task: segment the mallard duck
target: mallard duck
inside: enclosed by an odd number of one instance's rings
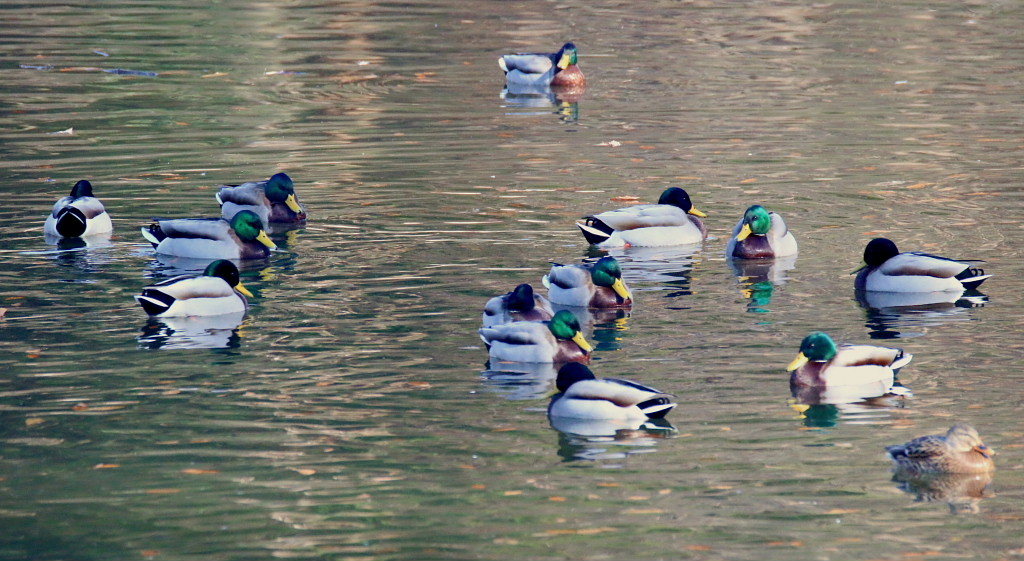
[[[660,246],[698,244],[707,236],[707,230],[700,218],[707,215],[694,207],[687,192],[679,187],[671,187],[664,191],[657,204],[636,205],[585,217],[583,224],[576,223],[588,242],[602,248],[610,248],[628,246]]]
[[[548,409],[548,414],[553,417],[566,417],[584,419],[624,420],[662,418],[677,405],[671,401],[669,394],[634,382],[612,378],[598,379],[588,367],[577,363],[570,363],[561,367],[556,378],[556,387],[561,393],[553,397]]]
[[[184,275],[175,277],[144,288],[141,295],[136,295],[135,299],[149,315],[161,317],[196,316],[212,316],[246,311],[248,304],[246,298],[254,296],[241,283],[238,267],[229,260],[217,260],[210,263],[200,276]]]
[[[621,278],[622,273],[618,262],[614,257],[606,256],[592,264],[568,265],[553,263],[550,272],[543,277],[543,283],[549,290],[548,298],[552,303],[569,306],[596,308],[629,308],[632,304],[631,292]]]
[[[735,227],[732,236],[729,241],[726,252],[727,256],[744,259],[761,259],[791,256],[797,254],[797,244],[794,237],[779,214],[769,211],[760,205],[752,205],[745,212],[743,217]]]
[[[847,345],[837,346],[830,336],[822,332],[814,332],[803,339],[798,356],[786,367],[791,373],[791,387],[801,386],[808,387],[827,388],[843,386],[865,386],[876,384],[882,389],[876,395],[882,395],[892,388],[895,371],[909,363],[914,357],[901,349],[866,345]]]
[[[500,361],[548,363],[552,362],[589,362],[592,348],[580,331],[580,326],[575,316],[569,311],[563,310],[556,313],[551,320],[543,322],[520,321],[491,327],[484,327],[479,330],[480,336],[489,347],[489,358]]]
[[[44,233],[49,236],[67,238],[84,237],[96,234],[108,233],[112,231],[112,222],[103,205],[93,194],[91,182],[85,180],[80,180],[74,186],[69,195],[58,200],[44,222]]]
[[[859,290],[886,292],[927,292],[962,291],[976,288],[992,275],[986,275],[982,269],[972,267],[967,263],[923,253],[915,252],[900,253],[895,243],[885,238],[874,238],[865,247],[863,266],[856,270],[855,288]]]
[[[985,445],[975,429],[967,423],[956,423],[943,435],[929,435],[916,438],[904,444],[885,447],[888,455],[896,469],[917,472],[968,473],[980,473],[992,471],[995,467],[992,458],[994,451]]]
[[[249,182],[239,185],[223,185],[215,196],[222,209],[222,217],[228,221],[241,210],[249,210],[255,212],[266,226],[272,223],[296,223],[306,220],[307,215],[297,199],[292,179],[286,173],[277,173],[266,180],[257,182]]]
[[[183,219],[161,220],[141,229],[143,235],[154,247],[158,253],[182,257],[206,259],[265,259],[276,246],[263,229],[259,216],[252,211],[244,210],[237,213],[230,222],[223,219]]]
[[[547,299],[535,292],[530,284],[520,284],[512,291],[506,294],[492,298],[486,303],[482,318],[484,328],[518,321],[541,321],[550,320],[554,314]]]
[[[526,85],[549,86],[557,88],[566,87],[581,87],[586,85],[586,79],[577,64],[578,60],[577,48],[572,42],[568,42],[556,53],[520,53],[504,55],[499,58],[498,64],[505,73],[506,83],[513,85]]]

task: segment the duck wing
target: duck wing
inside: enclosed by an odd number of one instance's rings
[[[517,53],[502,56],[499,60],[499,65],[506,73],[515,70],[528,74],[543,74],[551,70],[555,64],[555,54],[547,53]]]
[[[953,278],[968,268],[968,264],[959,261],[923,253],[908,252],[892,257],[876,269],[886,276],[929,276],[939,278]]]
[[[831,365],[838,367],[853,367],[870,365],[888,367],[892,369],[898,369],[911,361],[913,354],[905,353],[902,349],[867,345],[841,345],[835,358],[831,361]]]
[[[541,344],[551,337],[550,332],[546,324],[538,322],[514,322],[501,325],[481,328],[478,332],[485,343],[491,345],[497,342],[515,346],[527,346]]]
[[[233,239],[230,224],[225,220],[218,218],[209,218],[207,219],[175,219],[158,221],[157,225],[165,237],[182,239],[187,238],[215,240],[228,240]]]
[[[892,458],[895,459],[902,457],[915,460],[925,460],[942,456],[948,452],[948,444],[942,435],[929,435],[916,438],[904,444],[900,445],[890,446],[886,448]]]
[[[219,277],[203,276],[196,277],[180,276],[152,285],[143,288],[143,295],[151,291],[159,292],[180,300],[196,298],[210,298],[229,297],[235,294],[233,287]]]
[[[232,203],[245,206],[257,206],[266,204],[266,199],[264,191],[264,186],[266,182],[248,182],[237,186],[223,185],[215,196],[219,204]]]
[[[592,283],[589,269],[583,266],[571,265],[559,265],[555,264],[543,279],[543,284],[551,290],[552,286],[567,290],[582,287]]]
[[[685,226],[691,222],[686,212],[676,206],[659,204],[645,204],[609,211],[586,217],[596,219],[615,230],[622,231],[648,227],[673,226]]]
[[[606,379],[584,380],[572,384],[565,392],[566,397],[581,399],[589,399],[610,401],[621,407],[627,407],[637,405],[655,398],[665,397],[669,395],[650,387],[626,380],[607,378]]]

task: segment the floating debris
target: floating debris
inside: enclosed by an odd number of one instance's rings
[[[103,51],[99,50],[94,50],[92,51],[95,55],[96,54],[106,57],[107,57],[111,56],[107,53]]]
[[[265,76],[278,75],[303,75],[307,74],[306,72],[296,71],[279,70],[277,71],[269,71],[265,72]]]
[[[70,126],[70,128],[59,131],[49,132],[48,135],[63,136],[69,136],[74,135],[74,128]]]
[[[160,75],[155,72],[144,71],[117,68],[113,69],[100,69],[104,72],[120,75],[140,76],[151,77],[156,77]]]
[[[43,70],[52,70],[54,67],[50,65],[38,65],[20,64],[20,69]]]

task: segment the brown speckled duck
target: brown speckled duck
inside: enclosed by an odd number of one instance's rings
[[[967,423],[957,423],[950,428],[945,435],[929,435],[916,438],[904,444],[885,447],[888,455],[897,470],[917,472],[944,473],[984,473],[994,470],[994,463],[991,456],[995,453],[983,443],[976,430]]]

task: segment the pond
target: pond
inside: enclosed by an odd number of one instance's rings
[[[1024,428],[1017,416],[1024,373],[1020,287],[1024,233],[1020,186],[1024,123],[1020,91],[1024,6],[1010,2],[623,2],[214,2],[196,8],[119,0],[85,4],[17,3],[0,7],[2,190],[8,203],[0,207],[0,440],[0,558],[9,559],[759,559],[1009,558],[1021,555]],[[477,332],[484,301],[525,281],[538,287],[550,264],[596,258],[573,224],[586,214],[654,200],[670,185],[684,186],[707,218],[711,236],[701,247],[614,250],[636,302],[631,312],[583,318],[597,375],[632,379],[675,394],[679,404],[661,426],[590,437],[552,426],[546,414],[553,373],[548,368],[491,368]],[[255,294],[246,318],[226,325],[150,320],[131,296],[189,266],[156,256],[138,231],[155,217],[216,217],[215,186],[265,178],[286,171],[311,217],[305,227],[273,235],[280,250],[242,268],[243,281]],[[820,329],[841,341],[899,346],[915,356],[899,377],[914,395],[888,402],[809,406],[793,401],[785,369],[805,335]],[[852,275],[869,238],[889,236],[904,249],[979,260],[992,277],[972,302],[907,309],[856,300]],[[953,481],[930,493],[894,480],[883,447],[944,430],[958,420],[972,423],[998,455],[993,481]],[[554,49],[575,40],[589,87],[576,101],[504,94],[496,59],[504,52]],[[724,248],[742,211],[756,202],[782,214],[801,245],[797,260],[749,270],[725,260]],[[42,219],[78,179],[89,179],[114,220],[110,242],[77,249],[47,244]]]

